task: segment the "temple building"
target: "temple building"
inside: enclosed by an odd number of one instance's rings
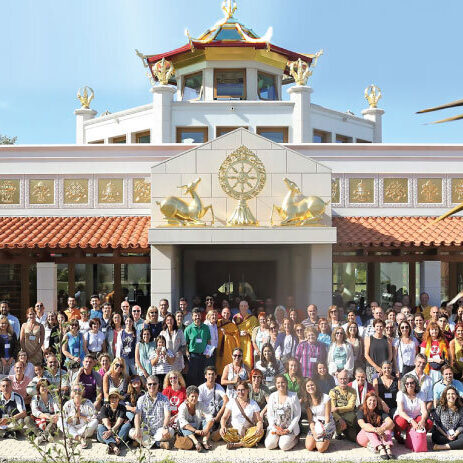
[[[79,306],[87,305],[93,293],[118,305],[125,298],[146,308],[166,296],[176,308],[177,297],[216,294],[229,298],[244,296],[257,301],[269,298],[285,305],[290,296],[301,310],[310,302],[317,304],[323,314],[331,302],[374,300],[385,306],[409,293],[412,306],[424,289],[436,305],[463,289],[462,221],[458,214],[435,223],[435,219],[463,202],[463,145],[382,144],[381,90],[373,84],[358,95],[367,101],[361,117],[312,103],[311,75],[323,64],[323,52],[297,53],[272,44],[272,28],[260,36],[236,19],[236,5],[229,0],[222,4],[223,16],[213,27],[194,39],[187,31],[187,43],[172,51],[151,54],[137,53],[151,84],[151,103],[113,113],[92,110],[94,91],[88,86],[78,90],[80,108],[76,110],[76,145],[16,145],[0,147],[0,299],[9,299],[13,312],[24,319],[25,309],[40,299],[48,310],[65,307],[67,295],[75,295]]]

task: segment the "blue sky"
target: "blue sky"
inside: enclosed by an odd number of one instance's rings
[[[192,36],[197,36],[221,17],[220,0],[173,1],[157,0],[5,0],[1,3],[2,25],[0,32],[0,133],[18,137],[18,142],[26,144],[75,143],[75,123],[73,110],[79,106],[75,97],[78,87],[87,84],[95,90],[94,110],[113,112],[150,102],[149,83],[139,59],[134,52],[135,47],[147,54],[167,51],[185,44],[184,28],[188,27]],[[309,53],[321,49],[325,50],[311,79],[313,102],[341,111],[351,110],[357,115],[366,105],[362,90],[372,82],[382,88],[383,96],[380,105],[385,111],[383,127],[383,142],[418,143],[463,143],[463,121],[433,126],[424,123],[463,112],[463,107],[420,116],[413,114],[419,109],[463,98],[463,61],[461,57],[461,18],[463,14],[463,2],[456,0],[441,2],[426,0],[286,0],[238,0],[236,17],[259,34],[264,34],[268,26],[275,28],[272,43],[296,51]]]

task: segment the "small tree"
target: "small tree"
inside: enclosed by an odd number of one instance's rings
[[[17,139],[17,137],[9,137],[5,135],[0,134],[0,145],[12,145],[16,143]]]

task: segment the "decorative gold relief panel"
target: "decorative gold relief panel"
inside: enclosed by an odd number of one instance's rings
[[[133,203],[150,203],[151,199],[151,183],[142,178],[137,179],[133,179]]]
[[[331,183],[331,202],[335,204],[340,203],[340,179],[338,178],[332,178]]]
[[[442,178],[417,178],[417,199],[418,203],[442,203]]]
[[[463,178],[453,178],[451,181],[451,202],[454,203],[459,203],[463,202]]]
[[[88,189],[89,183],[88,179],[64,179],[63,183],[64,189],[64,204],[84,204],[88,203],[88,196],[89,194]]]
[[[383,183],[383,203],[408,203],[408,178],[384,178]]]
[[[20,181],[16,179],[12,179],[10,180],[0,180],[0,204],[20,204]]]
[[[374,203],[374,178],[349,178],[349,203]]]
[[[98,180],[98,203],[103,204],[123,203],[123,179],[113,178],[104,178]]]
[[[46,179],[30,179],[29,182],[29,204],[54,204],[55,199],[54,196],[54,180]]]

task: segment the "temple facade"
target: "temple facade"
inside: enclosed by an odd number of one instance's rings
[[[224,298],[245,297],[255,300],[271,299],[286,306],[290,299],[298,309],[313,301],[323,314],[334,299],[337,303],[375,299],[384,307],[408,293],[412,306],[424,288],[436,305],[463,289],[462,223],[458,214],[436,222],[437,218],[463,203],[463,145],[382,144],[381,90],[373,85],[358,94],[367,100],[361,116],[333,110],[313,103],[310,77],[323,63],[323,51],[305,54],[292,52],[271,43],[271,28],[261,37],[236,19],[236,6],[227,0],[222,6],[224,17],[196,39],[187,33],[187,44],[173,51],[151,54],[137,53],[141,59],[140,72],[146,72],[152,84],[149,104],[114,113],[98,114],[93,107],[94,90],[86,86],[78,91],[75,145],[0,146],[0,299],[8,299],[14,312],[24,319],[25,308],[41,299],[48,310],[64,307],[68,295],[75,295],[79,306],[85,306],[94,292],[117,305],[125,298],[145,307],[167,297],[175,308],[177,297],[216,294]]]

